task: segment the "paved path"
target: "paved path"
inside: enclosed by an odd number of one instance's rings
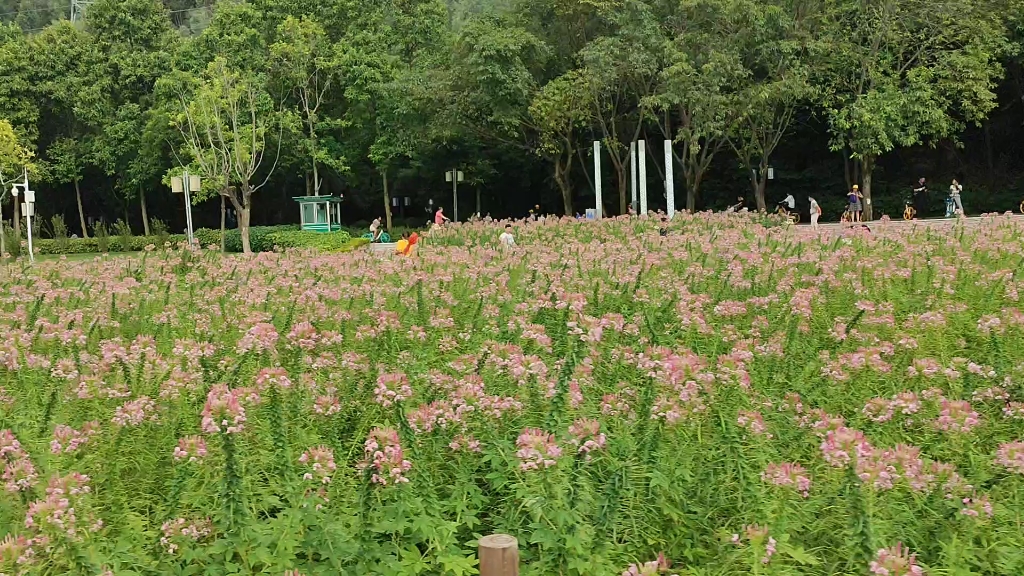
[[[883,222],[877,219],[866,223],[873,230],[878,228],[913,227],[947,227],[951,226],[956,222],[957,218],[939,218],[917,219],[910,221],[906,221],[901,218],[897,219],[893,219],[888,222]],[[851,227],[859,224],[839,222],[825,222],[819,221],[819,227],[832,230],[844,228],[845,227]],[[984,219],[980,216],[969,216],[963,219],[965,226],[972,227],[979,225]],[[1015,213],[1012,217],[1013,221],[1024,222],[1024,215]],[[809,226],[809,223],[801,221],[800,226]]]

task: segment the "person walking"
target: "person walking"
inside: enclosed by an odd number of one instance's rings
[[[821,208],[813,197],[809,197],[811,226],[813,230],[818,230],[818,221],[819,217],[822,212]]]
[[[952,200],[955,207],[955,214],[962,216],[965,215],[961,199],[961,195],[963,187],[956,178],[954,178],[950,187],[950,197]]]
[[[848,195],[849,210],[852,222],[860,222],[861,218],[862,204],[861,200],[863,196],[859,189],[859,185],[854,184]]]

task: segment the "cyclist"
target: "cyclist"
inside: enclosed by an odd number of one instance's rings
[[[777,204],[777,205],[783,214],[788,217],[790,213],[795,210],[795,199],[792,194],[788,194],[784,199]]]

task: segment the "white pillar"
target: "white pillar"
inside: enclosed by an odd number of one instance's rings
[[[595,218],[598,219],[602,217],[602,181],[600,155],[601,151],[600,146],[600,141],[596,140],[593,142],[594,160],[594,172],[595,194]]]
[[[644,140],[639,140],[638,145],[639,175],[640,209],[639,212],[642,215],[646,215],[648,210],[647,203],[646,159],[646,148]]]
[[[631,202],[630,207],[636,210],[637,196],[637,155],[636,142],[631,142],[630,147],[630,171],[631,193]]]
[[[669,219],[673,219],[675,212],[674,184],[673,175],[673,166],[672,141],[668,139],[664,140],[666,191],[667,205],[667,214]]]

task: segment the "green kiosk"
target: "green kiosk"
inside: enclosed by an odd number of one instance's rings
[[[335,232],[341,230],[340,219],[342,198],[338,196],[323,195],[319,196],[305,196],[293,197],[299,204],[300,209],[301,229],[318,232]]]

